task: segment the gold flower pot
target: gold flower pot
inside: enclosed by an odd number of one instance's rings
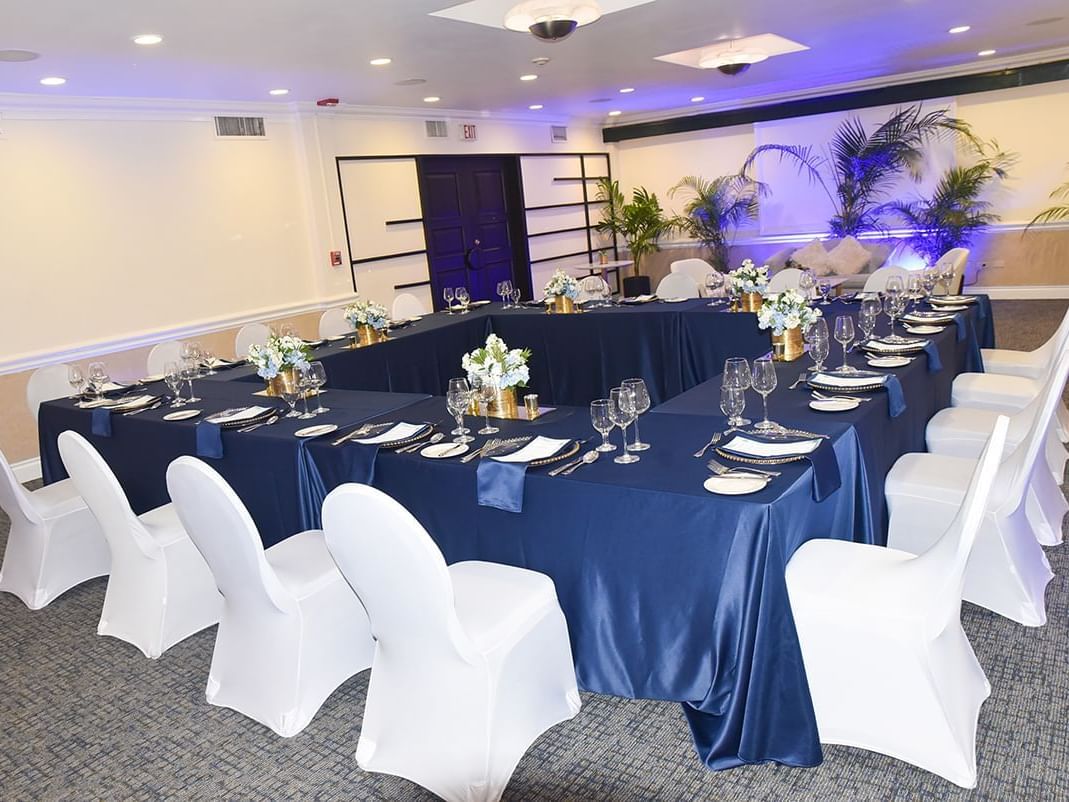
[[[569,314],[574,313],[576,309],[574,301],[566,296],[561,295],[553,297],[550,309],[552,313],[559,314]]]
[[[519,418],[519,412],[516,391],[515,387],[510,387],[497,390],[489,405],[489,417],[515,420]],[[482,414],[482,401],[474,397],[467,413],[473,416],[478,416]]]
[[[763,296],[757,292],[750,292],[748,293],[741,293],[740,300],[740,310],[744,312],[749,312],[756,313],[761,307],[763,303]]]
[[[368,346],[386,340],[386,331],[378,332],[372,326],[365,324],[356,326],[348,347],[352,349]]]
[[[772,334],[772,346],[773,360],[787,362],[796,360],[804,355],[803,333],[800,327],[785,330],[783,334]]]
[[[298,383],[297,370],[291,366],[280,370],[278,374],[273,378],[266,380],[266,392],[268,396],[276,397],[280,397],[284,391],[290,388],[296,391]]]

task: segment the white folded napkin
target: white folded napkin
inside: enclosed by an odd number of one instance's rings
[[[567,439],[557,439],[538,436],[521,448],[513,452],[492,459],[502,462],[509,462],[524,463],[547,458],[559,452],[571,440]]]
[[[890,353],[892,353],[903,350],[913,350],[919,347],[922,348],[927,344],[927,340],[915,340],[905,343],[887,343],[881,340],[875,339],[867,342],[864,347],[869,350]]]
[[[155,395],[146,394],[123,400],[117,403],[111,403],[106,406],[113,410],[122,410],[131,409],[139,406],[146,405],[157,399]]]
[[[740,435],[736,435],[722,447],[726,450],[762,458],[771,458],[811,453],[821,444],[821,439],[804,440],[791,442],[767,442],[754,440]]]
[[[938,311],[927,311],[925,312],[914,312],[904,315],[901,319],[906,320],[912,319],[920,321],[950,321],[956,317],[953,313]]]
[[[943,304],[961,304],[974,303],[978,300],[975,296],[965,295],[956,295],[954,296],[946,296],[930,297],[928,302],[936,305]]]
[[[819,373],[810,380],[820,384],[848,388],[866,386],[874,383],[881,382],[886,378],[882,375],[878,376],[867,375],[861,376],[852,376],[833,374]]]
[[[630,298],[624,299],[624,303],[645,303],[653,300],[657,296],[650,294],[642,294],[644,295],[635,296]]]
[[[252,406],[245,409],[223,416],[217,417],[213,416],[210,422],[218,424],[227,423],[254,418],[266,412],[270,411],[271,407],[261,406]]]
[[[164,374],[154,374],[145,377],[140,381],[143,383],[152,383],[162,381],[166,378]]]
[[[400,422],[380,434],[366,438],[354,439],[354,442],[365,444],[377,444],[393,442],[407,439],[415,435],[425,428],[427,424],[423,423],[412,423]]]

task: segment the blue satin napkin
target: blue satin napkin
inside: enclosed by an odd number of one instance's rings
[[[376,461],[380,448],[379,444],[367,444],[350,441],[345,444],[346,457],[349,462],[349,470],[348,481],[361,484],[371,485],[374,481]]]
[[[943,368],[936,344],[929,339],[924,346],[924,350],[928,358],[928,369],[930,373],[939,373]]]
[[[221,459],[224,455],[221,433],[221,428],[218,424],[202,421],[195,426],[196,440],[196,456],[214,459]]]
[[[965,340],[967,336],[966,319],[962,314],[954,314],[954,321],[957,328],[957,341],[961,342]]]
[[[815,450],[804,456],[813,468],[812,498],[819,503],[841,487],[841,476],[839,467],[830,438],[822,440]],[[769,443],[781,443],[804,442],[814,439],[800,436],[787,438],[765,436],[748,432],[742,436],[755,441]],[[739,464],[738,468],[745,470],[746,464]],[[769,466],[778,470],[777,465]]]
[[[92,411],[91,428],[92,434],[103,437],[112,437],[111,410],[106,408],[94,408]]]
[[[907,409],[901,384],[897,376],[893,374],[888,374],[883,382],[887,392],[889,413],[890,417],[895,418],[902,414]]]
[[[477,502],[479,506],[493,507],[504,511],[516,513],[522,512],[525,479],[528,463],[502,462],[492,459],[482,459],[477,469]]]

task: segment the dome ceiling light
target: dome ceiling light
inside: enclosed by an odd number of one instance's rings
[[[726,49],[711,49],[703,53],[698,62],[698,66],[703,69],[716,69],[725,74],[731,76],[740,74],[748,70],[752,64],[761,62],[769,58],[768,54],[753,48],[741,49],[735,49],[731,41]]]
[[[594,0],[574,0],[570,2],[554,2],[550,0],[525,0],[512,8],[506,15],[504,22],[506,29],[517,31],[528,31],[538,40],[548,42],[559,42],[572,34],[578,27],[589,24],[599,19],[602,14],[599,4]]]
[[[738,39],[719,41],[688,50],[657,56],[657,60],[697,69],[708,70],[715,69],[727,75],[737,75],[747,70],[751,65],[775,56],[809,50],[808,46],[774,34],[766,33]]]

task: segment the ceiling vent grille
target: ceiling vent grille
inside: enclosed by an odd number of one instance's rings
[[[551,126],[551,141],[554,143],[563,143],[568,141],[567,130],[567,126]]]
[[[220,137],[266,137],[264,117],[231,117],[215,116],[216,135]]]
[[[447,121],[441,120],[425,120],[426,130],[426,136],[429,138],[449,138]]]

